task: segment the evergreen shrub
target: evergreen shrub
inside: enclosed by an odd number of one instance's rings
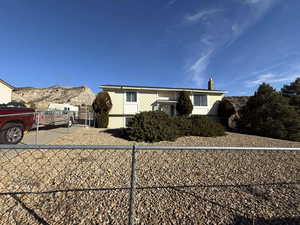
[[[178,136],[177,129],[170,116],[165,113],[161,111],[150,111],[148,112],[142,112],[134,116],[130,124],[130,126],[127,130],[127,133],[129,140],[136,141],[154,142],[165,141],[174,141]]]
[[[148,112],[142,112],[134,116],[131,123],[126,132],[129,140],[136,141],[152,142],[165,141],[173,141],[177,138],[183,136],[199,136],[212,137],[225,135],[225,131],[222,125],[203,116],[179,117],[171,117],[165,113],[161,111],[150,111]]]
[[[193,105],[190,98],[190,93],[185,91],[181,91],[183,92],[179,92],[178,103],[177,101],[176,108],[177,112],[179,116],[188,116],[192,113],[193,107]]]
[[[212,137],[221,136],[225,135],[225,130],[223,126],[219,123],[210,119],[207,116],[193,115],[188,119],[190,120],[192,125],[189,135],[194,136]]]
[[[250,97],[248,101],[246,106],[241,110],[241,119],[239,123],[240,128],[250,132],[257,135],[275,138],[291,140],[296,141],[300,141],[300,118],[299,114],[294,107],[289,104],[289,99],[283,96],[270,86],[270,85],[263,83],[258,89],[253,96]]]

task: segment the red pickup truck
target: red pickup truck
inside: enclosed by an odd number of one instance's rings
[[[22,139],[24,134],[24,131],[30,130],[31,129],[33,125],[35,120],[35,116],[34,114],[35,110],[30,108],[10,107],[0,107],[0,144],[15,144],[19,143]]]

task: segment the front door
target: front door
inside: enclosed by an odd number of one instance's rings
[[[166,104],[160,104],[159,106],[159,110],[163,111],[164,112],[170,116],[174,116],[175,114],[175,107],[174,105]]]

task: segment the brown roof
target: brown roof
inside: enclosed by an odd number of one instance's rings
[[[15,89],[15,87],[14,87],[3,80],[0,79],[0,83],[1,83],[12,89]]]

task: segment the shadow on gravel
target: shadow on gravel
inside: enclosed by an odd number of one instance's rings
[[[254,225],[252,224],[259,225],[299,225],[300,223],[300,217],[296,216],[298,217],[282,218],[266,219],[260,218],[256,218],[253,222],[253,219],[244,217],[242,216],[236,216],[233,223],[227,225]]]
[[[34,210],[30,208],[23,202],[22,202],[20,198],[15,195],[11,195],[12,198],[21,205],[22,208],[35,218],[36,221],[43,225],[48,225],[50,224],[46,222],[46,220],[39,216]],[[18,225],[18,221],[16,221],[17,223]]]
[[[185,195],[188,195],[200,201],[206,202],[224,209],[233,212],[235,216],[232,223],[227,225],[294,225],[300,225],[300,218],[299,216],[287,218],[277,218],[271,219],[257,218],[253,218],[252,215],[239,209],[231,207],[230,204],[224,204],[220,203],[215,199],[211,199],[200,196],[196,193],[188,189],[193,188],[216,188],[225,189],[234,187],[253,194],[256,198],[261,199],[266,198],[260,193],[258,193],[259,187],[263,187],[272,186],[290,188],[294,185],[299,185],[300,183],[299,181],[295,182],[280,182],[253,184],[230,184],[208,185],[172,185],[150,186],[140,186],[134,188],[136,190],[150,190],[167,189],[171,189]],[[58,193],[69,193],[88,192],[95,191],[93,192],[106,191],[120,191],[124,190],[133,191],[133,188],[134,187],[130,186],[126,187],[96,188],[66,189],[35,192],[0,192],[0,196],[9,196],[13,198],[21,207],[33,216],[36,221],[43,225],[47,225],[50,224],[40,216],[32,209],[25,205],[17,195],[30,195]],[[135,209],[131,209],[132,202],[129,200],[128,204],[129,206],[129,217]]]
[[[124,128],[121,128],[117,129],[108,129],[104,131],[100,131],[100,132],[104,132],[110,134],[114,137],[121,138],[127,140],[128,140],[126,133],[126,129]]]
[[[242,191],[246,192],[254,196],[259,202],[263,202],[264,200],[271,201],[271,199],[261,190],[265,187],[269,187],[273,186],[286,188],[291,189],[293,185],[299,185],[300,183],[299,181],[290,183],[286,182],[270,183],[254,184],[226,185],[195,185],[187,186],[179,187],[181,186],[173,187],[168,187],[183,194],[192,196],[194,198],[200,201],[203,201],[219,207],[229,211],[233,212],[235,216],[232,223],[227,225],[300,225],[300,216],[295,216],[291,217],[266,219],[267,218],[256,218],[252,215],[246,212],[230,206],[230,204],[222,204],[214,200],[209,199],[198,195],[197,193],[187,190],[186,187],[193,188],[193,187],[204,188],[219,188],[224,189],[232,187],[234,188],[238,188]]]

